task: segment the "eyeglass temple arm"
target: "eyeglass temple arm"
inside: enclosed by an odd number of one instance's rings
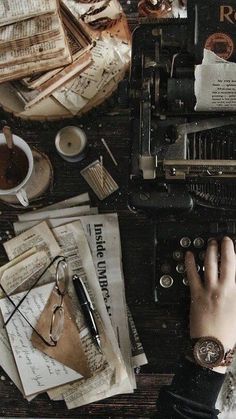
[[[17,309],[21,315],[30,326],[31,326],[29,322],[22,312],[17,308],[17,306],[12,299],[6,292],[2,285],[0,283],[0,287],[6,296],[6,297],[11,303],[15,308],[14,311],[14,313]],[[8,318],[7,322],[4,323],[4,328],[5,328],[7,323],[9,320],[12,316],[10,316],[10,318]]]
[[[20,305],[24,302],[25,298],[27,297],[30,292],[35,286],[46,272],[54,263],[57,259],[62,258],[66,259],[62,256],[56,256],[44,270],[41,274],[32,285],[24,296],[19,302],[18,304],[15,304],[11,298],[8,295],[0,283],[0,286],[9,300],[13,305],[15,307],[14,309],[4,324],[5,328],[11,319],[17,310],[19,310]],[[22,315],[24,318],[24,315],[19,311]]]

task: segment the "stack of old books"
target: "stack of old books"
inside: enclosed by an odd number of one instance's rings
[[[52,113],[53,118],[73,115],[84,112],[102,102],[114,89],[128,67],[130,59],[130,33],[121,6],[117,0],[104,0],[92,3],[80,2],[76,0],[30,0],[8,0],[0,3],[0,101],[3,107],[12,112],[17,116],[41,118],[41,116],[49,118]]]
[[[57,0],[53,0],[43,1],[37,0],[26,2],[22,2],[15,0],[1,2],[0,7],[0,82],[22,77],[26,75],[51,69],[70,63],[72,59],[69,47],[59,12],[59,8]]]
[[[9,8],[3,6],[3,17],[0,18],[0,24],[3,25],[0,30],[0,47],[3,52],[0,57],[0,82],[9,80],[13,80],[12,85],[17,95],[26,107],[30,107],[51,94],[56,89],[91,64],[91,55],[88,50],[92,47],[92,41],[89,35],[84,29],[81,22],[74,20],[68,9],[59,4],[57,0],[41,1],[36,0],[32,2],[9,2]]]
[[[30,401],[40,393],[47,392],[51,400],[64,400],[69,409],[122,393],[132,393],[136,387],[134,368],[146,364],[147,360],[131,315],[126,305],[119,227],[117,214],[98,214],[97,209],[90,206],[89,194],[85,193],[38,210],[19,215],[18,220],[14,225],[16,236],[3,244],[10,262],[0,267],[0,364],[25,397]],[[66,259],[69,270],[67,285],[67,292],[63,299],[63,317],[64,327],[55,347],[50,345],[52,309],[51,298],[56,298],[55,303],[60,302],[55,288],[56,275],[55,270],[58,261],[62,256]],[[92,303],[100,340],[100,351],[94,341],[88,321],[83,314],[80,303],[73,287],[72,279],[74,274],[80,275],[86,288]]]

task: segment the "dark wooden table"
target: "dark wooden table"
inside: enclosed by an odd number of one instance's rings
[[[187,320],[186,307],[163,306],[154,304],[152,291],[153,269],[153,221],[144,216],[132,213],[127,207],[130,143],[130,123],[128,110],[120,109],[116,103],[116,95],[107,103],[79,119],[75,118],[57,122],[43,123],[22,121],[0,110],[0,129],[5,122],[12,127],[14,133],[21,136],[30,144],[45,152],[51,160],[54,170],[54,183],[52,191],[47,194],[42,204],[54,202],[88,191],[88,187],[79,172],[82,168],[101,154],[104,156],[104,165],[112,172],[120,187],[119,192],[111,197],[103,203],[99,202],[93,193],[89,190],[93,203],[99,207],[100,212],[118,211],[119,216],[126,292],[126,296],[145,350],[149,362],[147,366],[143,367],[137,377],[138,389],[131,395],[122,395],[76,409],[68,411],[63,402],[51,402],[46,395],[39,396],[30,403],[24,400],[17,388],[9,380],[4,371],[0,369],[0,417],[38,417],[117,418],[149,418],[154,412],[159,389],[164,384],[168,384],[171,380],[174,369],[187,338]],[[56,132],[65,125],[79,125],[85,130],[90,144],[90,150],[87,160],[80,164],[68,164],[55,153],[54,141]],[[6,238],[5,231],[12,231],[12,222],[16,217],[17,210],[0,204],[0,236],[3,242]],[[101,142],[101,138],[105,138],[119,163],[119,171],[115,171],[109,158]],[[129,17],[135,16],[137,8],[137,0],[122,1],[123,6]],[[0,255],[0,264],[4,263],[6,259],[2,245]]]

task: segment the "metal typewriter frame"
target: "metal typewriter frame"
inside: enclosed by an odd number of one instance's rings
[[[165,20],[144,24],[137,28],[133,35],[133,49],[130,82],[131,122],[131,160],[129,205],[133,210],[147,213],[154,222],[154,289],[155,301],[158,300],[156,282],[157,272],[156,259],[158,239],[165,233],[177,238],[178,226],[188,226],[202,224],[199,229],[210,237],[214,234],[221,236],[225,234],[236,236],[236,139],[236,114],[218,114],[194,112],[195,101],[193,84],[194,58],[191,53],[193,47],[188,32],[187,21],[183,19]],[[220,137],[215,141],[202,141],[201,132],[215,132]],[[229,139],[221,147],[221,138],[226,132]],[[173,59],[168,58],[168,49]],[[178,59],[180,68],[175,68]],[[181,90],[183,85],[183,97]]]

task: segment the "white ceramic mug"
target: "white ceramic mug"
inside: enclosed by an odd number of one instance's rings
[[[23,151],[26,156],[28,160],[28,171],[26,176],[22,181],[22,182],[13,188],[9,189],[0,189],[0,196],[3,195],[15,195],[18,199],[21,204],[25,207],[29,205],[28,197],[24,188],[31,176],[33,171],[33,155],[31,150],[28,144],[22,139],[18,136],[13,134],[13,143]],[[6,144],[5,136],[1,132],[0,137],[0,145],[5,144]]]

